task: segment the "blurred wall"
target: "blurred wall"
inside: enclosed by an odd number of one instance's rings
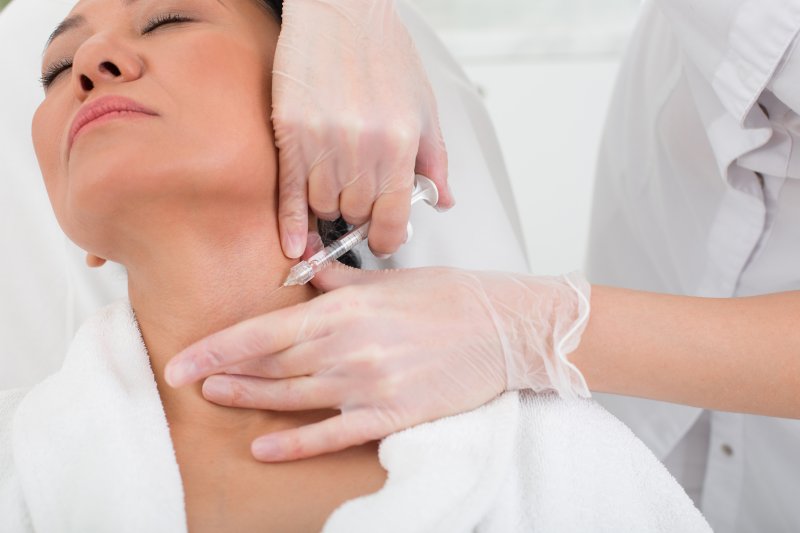
[[[487,107],[493,119],[506,160],[520,215],[532,272],[539,274],[555,274],[582,268],[587,244],[595,162],[599,140],[617,68],[617,62],[609,59],[517,63],[490,65],[466,65],[467,74],[484,90]]]
[[[506,159],[520,214],[532,271],[536,273],[558,273],[582,268],[587,244],[595,162],[602,129],[620,58],[635,20],[640,0],[497,0],[410,0],[430,22],[483,93]]]

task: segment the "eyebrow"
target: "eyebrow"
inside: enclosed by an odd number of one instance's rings
[[[65,18],[51,34],[47,40],[45,47],[45,51],[55,38],[70,30],[78,28],[86,24],[86,19],[81,15],[76,15]],[[121,0],[122,4],[127,7],[137,3],[138,0]]]

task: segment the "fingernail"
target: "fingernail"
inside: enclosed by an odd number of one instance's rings
[[[386,260],[392,257],[392,254],[373,254],[377,259],[382,260]]]
[[[443,206],[440,204],[436,204],[435,209],[440,213],[448,211],[454,207],[456,203],[455,201],[455,197],[450,186],[449,181],[446,185],[447,195],[451,200],[451,203],[447,206]]]
[[[229,382],[224,378],[212,376],[206,379],[203,384],[202,389],[203,396],[212,400],[227,400],[231,395],[231,388]]]
[[[197,371],[197,367],[193,359],[184,359],[177,362],[171,361],[167,364],[165,371],[165,378],[168,384],[173,387],[181,386],[189,381],[193,373]]]
[[[280,448],[276,440],[268,438],[262,438],[253,442],[251,450],[254,456],[260,460],[267,461],[277,459],[280,452]]]
[[[448,212],[450,210],[454,207],[455,207],[455,202],[453,201],[450,205],[444,206],[446,205],[438,205],[434,207],[437,212],[442,213]]]
[[[302,238],[298,235],[293,233],[289,233],[286,237],[284,244],[284,249],[286,254],[288,258],[295,259],[299,258],[303,252]]]

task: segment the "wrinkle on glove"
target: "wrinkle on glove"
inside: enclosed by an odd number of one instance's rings
[[[482,274],[475,279],[483,289],[482,298],[495,324],[505,359],[508,390],[530,389],[536,392],[555,391],[564,399],[587,398],[591,396],[586,381],[578,368],[566,357],[578,347],[589,318],[591,286],[581,274],[575,273],[553,277],[522,276],[498,272]]]

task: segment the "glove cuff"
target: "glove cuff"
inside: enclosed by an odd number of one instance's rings
[[[519,299],[512,312],[492,313],[500,335],[506,361],[507,385],[508,390],[532,390],[536,392],[555,391],[564,399],[587,398],[591,396],[585,379],[579,369],[567,358],[578,346],[589,319],[591,287],[587,280],[577,272],[555,277],[529,277],[518,286],[525,295]]]
[[[577,318],[562,336],[558,332],[554,332],[553,344],[554,352],[554,359],[558,362],[553,369],[547,368],[555,389],[561,397],[566,399],[587,398],[591,396],[586,380],[578,368],[567,357],[578,347],[589,320],[590,311],[591,287],[586,278],[578,272],[573,272],[563,276],[563,280],[572,289],[577,300]]]

